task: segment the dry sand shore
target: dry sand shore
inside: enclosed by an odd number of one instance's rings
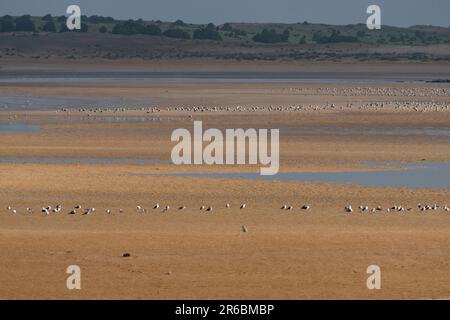
[[[408,214],[386,213],[345,215],[344,206],[350,203],[355,207],[361,204],[387,207],[397,203],[413,207],[420,203],[450,204],[450,190],[380,188],[345,185],[138,175],[142,173],[168,173],[176,171],[255,171],[256,167],[179,167],[163,162],[152,164],[84,164],[0,163],[0,249],[3,254],[0,260],[0,299],[82,298],[145,299],[402,299],[450,298],[450,215],[443,212],[424,215],[416,210]],[[367,161],[449,162],[450,156],[450,137],[386,136],[351,134],[307,134],[295,131],[296,127],[377,128],[448,128],[450,112],[430,112],[360,111],[344,112],[266,113],[244,114],[196,114],[193,119],[202,120],[205,126],[223,128],[281,128],[281,171],[323,171],[358,170],[357,163]],[[192,120],[133,123],[84,122],[65,120],[41,125],[41,130],[33,133],[0,134],[0,157],[90,157],[152,159],[169,160],[171,147],[170,132],[177,127],[192,129]],[[241,96],[232,90],[266,88],[270,85],[235,86],[228,84],[229,92],[208,91],[213,85],[205,85],[203,93],[172,85],[165,88],[125,88],[122,94],[141,94],[145,97],[159,90],[161,102],[170,105],[175,100],[197,103],[291,103],[306,98],[293,95],[284,96],[268,93],[262,98],[258,92]],[[67,291],[65,269],[74,263],[82,268],[82,290]],[[366,268],[374,263],[382,267],[382,290],[366,289]],[[97,208],[97,212],[90,216],[66,215],[69,208],[78,203]],[[1,87],[1,92],[47,91],[51,96],[64,88]],[[59,203],[64,206],[63,214],[46,216],[37,213],[40,207]],[[34,121],[58,114],[54,111],[22,112],[31,116],[27,121]],[[101,87],[88,89],[95,95],[103,95],[118,88]],[[173,207],[167,214],[151,208],[155,202]],[[329,96],[309,97],[318,103],[334,100]],[[198,210],[201,204],[214,206],[212,214]],[[283,211],[278,208],[285,203],[295,205],[294,211]],[[136,205],[147,207],[147,214],[136,214]],[[2,111],[0,121],[9,121],[10,111]],[[298,208],[306,202],[313,208],[305,212]],[[12,216],[5,208],[13,205],[18,213]],[[125,113],[119,116],[143,116],[138,112]],[[378,97],[358,97],[358,101],[370,101]],[[26,207],[35,207],[35,214],[27,215]],[[355,97],[335,97],[344,103]],[[180,204],[188,206],[184,211],[175,210]],[[241,225],[249,226],[248,234],[241,231]],[[238,209],[241,203],[249,204],[245,210]],[[111,216],[103,212],[108,208],[114,211]],[[123,252],[130,252],[130,258],[122,257]],[[442,101],[448,101],[448,97],[437,97]]]

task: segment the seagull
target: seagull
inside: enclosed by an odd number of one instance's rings
[[[287,209],[287,205],[285,204],[279,209],[286,210]]]
[[[119,211],[119,213],[123,213],[124,211],[124,210],[120,208]]]
[[[170,208],[171,207],[167,205],[162,211],[165,212],[169,210]]]
[[[203,204],[200,208],[200,210],[204,210],[205,208],[205,206]]]
[[[75,204],[74,209],[81,209],[81,205],[76,205]]]
[[[293,210],[293,206],[289,206],[288,205],[287,210]]]
[[[180,210],[182,210],[186,209],[186,206],[182,205],[184,206],[180,206],[179,209]]]
[[[89,215],[94,212],[95,212],[95,208],[87,208],[83,214],[84,215]]]
[[[110,209],[106,209],[105,211],[107,214],[111,214],[111,210]]]
[[[29,214],[32,214],[32,208],[28,208],[26,209]]]
[[[158,204],[157,202],[156,205],[152,208],[157,209],[161,206],[160,205],[159,202]]]
[[[211,207],[208,207],[206,211],[208,212],[212,212],[213,210],[214,209],[210,206]]]
[[[76,214],[76,212],[77,211],[73,210],[68,213],[72,215]]]
[[[242,232],[247,233],[248,232],[248,228],[244,225],[242,227]]]
[[[17,210],[13,209],[12,212],[12,214],[16,214],[17,212]]]
[[[13,207],[9,206],[7,208],[8,211],[12,210],[12,208]]]
[[[230,204],[228,202],[225,207],[228,208],[230,208]]]
[[[245,203],[241,205],[240,208],[241,209],[245,209],[246,208],[246,204]]]
[[[352,213],[353,211],[352,207],[353,206],[349,205],[345,207],[345,211],[348,213]]]
[[[310,208],[310,206],[306,204],[302,206],[302,209],[305,210],[309,210]]]

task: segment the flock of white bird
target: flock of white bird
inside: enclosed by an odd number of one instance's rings
[[[387,212],[409,212],[413,210],[413,207],[398,205],[394,205],[390,207],[385,208],[385,210],[380,206],[375,207],[371,208],[366,205],[359,205],[358,210],[362,213],[379,213],[384,211]],[[450,209],[447,204],[442,206],[437,204],[418,204],[417,209],[422,212],[430,211],[435,212],[441,208],[444,212],[450,212]],[[355,212],[351,205],[347,205],[344,209],[346,213],[350,213]]]
[[[414,210],[414,208],[409,206],[395,205],[384,208],[382,206],[370,207],[367,205],[359,205],[357,209],[361,213],[401,212],[409,212]],[[428,211],[435,212],[439,210],[446,212],[450,212],[450,209],[448,205],[440,205],[435,203],[433,204],[418,204],[417,209],[422,212],[426,212]],[[83,208],[81,205],[74,205],[68,212],[68,214],[73,215],[77,214],[84,215],[90,215],[97,211],[94,207]],[[43,207],[40,211],[43,215],[58,214],[62,212],[62,205],[59,204],[53,207],[49,206]],[[167,212],[171,210],[170,205],[165,205],[161,206],[159,202],[150,207],[154,210],[158,210],[162,212]],[[200,211],[209,212],[213,212],[214,210],[213,206],[209,205],[201,205],[199,208]],[[149,211],[143,206],[137,205],[135,209],[136,213],[145,213]],[[294,206],[289,204],[283,204],[279,209],[290,211],[294,210]],[[351,205],[344,206],[344,212],[349,214],[355,211]],[[15,214],[19,211],[11,206],[9,206],[5,209],[12,214]],[[306,211],[311,209],[311,206],[307,204],[302,204],[299,208]],[[183,210],[187,209],[187,205],[182,205],[175,208],[175,210]],[[238,206],[240,210],[247,209],[247,204],[243,203]],[[28,207],[25,211],[29,214],[33,214],[33,209]],[[105,213],[109,214],[113,214],[113,209],[105,209]],[[231,208],[231,204],[227,203],[222,207],[226,209]],[[125,212],[124,208],[119,208],[116,212],[121,213]]]
[[[80,205],[74,205],[67,213],[70,215],[80,214],[81,215],[90,215],[97,211],[95,207],[89,207],[85,208]],[[40,212],[45,215],[58,214],[62,212],[62,205],[59,204],[54,207],[50,205],[41,208]],[[172,209],[169,205],[161,206],[160,203],[157,203],[152,206],[152,210],[159,210],[162,212],[167,212]],[[135,211],[138,213],[145,213],[149,211],[143,206],[137,204]],[[213,206],[209,206],[201,205],[199,208],[200,211],[213,212]],[[9,213],[14,214],[18,213],[17,209],[12,206],[7,206],[6,208]],[[241,211],[247,207],[247,203],[243,203],[238,206]],[[31,207],[26,208],[26,213],[33,214],[34,211]],[[187,209],[187,206],[183,205],[176,207],[178,210],[182,210]],[[108,208],[109,209],[105,209],[105,213],[109,214],[113,214],[113,210]],[[120,208],[115,212],[119,213],[123,213],[126,211],[122,208]],[[231,208],[231,204],[226,203],[224,207],[225,209]]]
[[[412,101],[393,100],[389,101],[375,101],[363,103],[342,103],[338,104],[326,102],[319,104],[302,104],[280,105],[231,105],[227,106],[221,105],[216,106],[206,105],[185,105],[171,106],[162,108],[158,107],[122,107],[118,108],[112,107],[90,107],[70,108],[62,107],[57,111],[69,114],[86,114],[89,116],[93,116],[97,114],[108,113],[116,114],[133,112],[151,114],[166,112],[211,113],[242,112],[246,113],[265,112],[299,112],[322,111],[357,110],[376,111],[389,109],[396,111],[435,112],[444,112],[450,110],[450,102],[426,101]]]

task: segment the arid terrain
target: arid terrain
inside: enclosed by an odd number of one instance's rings
[[[280,173],[381,172],[394,170],[385,163],[396,163],[395,169],[405,163],[450,163],[450,85],[422,82],[279,82],[163,82],[148,83],[40,83],[0,82],[0,97],[24,97],[32,102],[27,107],[0,107],[0,299],[450,299],[450,213],[443,208],[450,203],[450,188],[417,188],[360,184],[294,180],[254,179],[207,175],[203,176],[191,173],[256,173],[260,166],[240,165],[175,165],[170,163],[171,133],[176,128],[193,129],[193,120],[202,120],[204,128],[280,128]],[[448,64],[427,65],[291,66],[280,63],[266,66],[266,71],[278,70],[299,72],[325,70],[401,74],[450,74]],[[46,108],[31,105],[36,97],[50,100],[55,97],[101,101],[107,99],[132,107],[55,106]],[[382,273],[382,289],[368,291],[366,268],[371,265],[379,265]],[[82,290],[68,290],[66,268],[70,265],[81,266]],[[241,70],[240,63],[211,62],[209,70]],[[166,63],[166,70],[181,68],[175,63],[163,62],[142,69],[154,71]],[[62,212],[46,215],[41,212],[42,207],[62,205]],[[135,70],[140,64],[132,62],[125,65],[115,65],[117,69]],[[418,205],[440,205],[436,210],[421,211]],[[54,64],[49,69],[71,69],[68,65]],[[7,69],[16,72],[21,67],[11,62]],[[248,62],[247,70],[258,70],[258,64]],[[183,70],[198,70],[194,61]],[[85,208],[96,208],[95,212],[83,216]],[[83,207],[74,214],[68,214],[78,204]],[[348,204],[354,208],[351,214],[344,209]],[[279,209],[285,204],[294,207],[290,210]],[[402,206],[404,211],[390,210],[394,206]]]

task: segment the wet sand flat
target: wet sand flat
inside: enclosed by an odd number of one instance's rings
[[[192,130],[193,120],[203,120],[204,127],[227,128],[280,128],[280,171],[316,172],[361,170],[361,162],[450,162],[450,137],[443,135],[434,136],[361,134],[357,131],[340,134],[298,131],[298,127],[317,128],[418,129],[423,127],[446,130],[450,119],[450,111],[424,112],[356,109],[343,112],[336,110],[293,112],[217,113],[193,113],[189,111],[161,111],[151,116],[166,117],[193,115],[190,120],[134,122],[79,121],[54,110],[1,110],[1,122],[25,121],[9,117],[16,115],[28,116],[27,121],[40,127],[36,132],[0,132],[0,157],[94,158],[113,159],[159,159],[159,163],[84,163],[0,162],[0,250],[4,253],[0,263],[0,299],[64,299],[68,298],[161,299],[419,299],[450,298],[450,214],[442,211],[424,214],[416,209],[418,203],[450,204],[450,189],[417,189],[284,181],[268,181],[163,175],[175,172],[257,172],[259,166],[176,166],[169,163],[171,147],[170,136],[173,129],[182,127]],[[246,85],[247,89],[255,91],[243,98],[232,92],[243,88],[239,85],[227,84],[226,93],[195,91],[190,93],[173,84],[164,90],[179,90],[176,98],[198,104],[214,102],[218,104],[257,102],[259,89],[279,88],[280,84]],[[344,213],[347,204],[388,208],[397,203],[414,209],[409,213],[381,212],[376,214]],[[82,290],[67,290],[65,269],[72,263],[82,268]],[[382,268],[382,290],[366,289],[366,268],[374,263]],[[319,103],[371,101],[380,98],[316,95],[310,98]],[[305,96],[291,95],[285,101],[281,94],[268,93],[260,101],[279,104],[302,103]],[[87,216],[66,214],[76,204],[96,208],[96,213]],[[117,114],[106,112],[96,116],[147,117],[146,111],[132,110]],[[42,206],[63,204],[62,214],[45,216],[39,212]],[[160,87],[161,101],[171,106],[170,95]],[[19,87],[4,90],[32,91],[41,88]],[[294,205],[293,211],[279,210],[282,204]],[[199,209],[200,205],[211,206],[215,209],[209,213]],[[147,213],[137,213],[136,205],[146,207]],[[141,88],[131,88],[131,92],[149,93]],[[310,204],[311,210],[300,210],[302,204]],[[47,88],[49,96],[61,89]],[[17,214],[8,213],[7,206],[13,206]],[[86,115],[90,111],[72,111],[78,115]],[[101,94],[114,88],[97,88]],[[49,116],[62,117],[61,121],[49,120]],[[445,103],[449,98],[444,96],[435,98]],[[26,207],[34,208],[34,214],[27,214]],[[367,164],[365,169],[375,169],[375,165]],[[242,203],[248,204],[244,210],[238,208]],[[170,204],[168,212],[160,210]],[[152,209],[158,201],[161,208]],[[249,232],[241,232],[244,224]]]

